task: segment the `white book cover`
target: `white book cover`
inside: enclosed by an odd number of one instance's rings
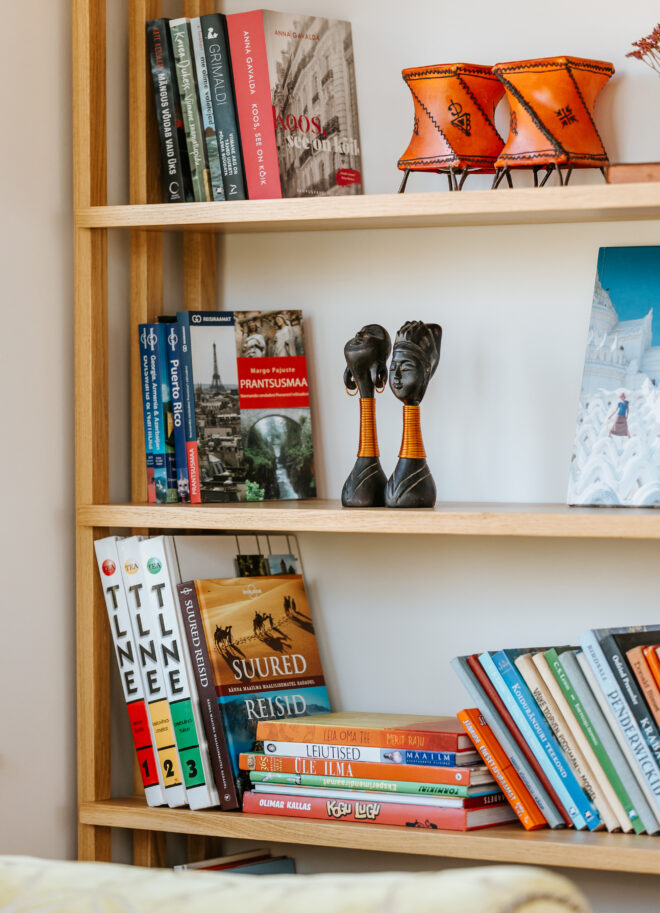
[[[135,639],[133,635],[119,561],[117,546],[118,537],[109,537],[95,541],[94,546],[105,599],[123,693],[127,708],[135,747],[147,803],[151,806],[167,805],[167,801],[162,784],[162,773],[156,757],[154,736],[146,704]]]
[[[152,616],[145,583],[140,544],[141,537],[135,536],[117,541],[118,554],[133,633],[135,637],[144,690],[153,731],[168,805],[173,808],[188,804],[182,778],[180,762],[164,680],[159,659],[155,631],[155,620]]]
[[[159,658],[162,666],[165,688],[170,708],[189,807],[194,810],[219,805],[219,797],[214,783],[209,755],[185,633],[181,628],[177,609],[178,601],[173,587],[180,582],[174,546],[168,536],[143,538],[139,543],[145,580],[146,598],[150,603]]]

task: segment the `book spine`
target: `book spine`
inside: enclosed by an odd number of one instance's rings
[[[399,764],[412,764],[420,766],[455,766],[461,764],[461,756],[469,755],[465,763],[472,763],[475,758],[475,753],[470,751],[461,753],[447,752],[420,752],[395,749],[391,750],[374,747],[370,747],[275,741],[265,741],[264,750],[267,755],[351,761],[360,761]]]
[[[254,785],[254,792],[290,796],[333,799],[349,798],[359,801],[377,801],[387,804],[413,805],[422,804],[431,808],[455,808],[476,809],[506,805],[507,801],[499,789],[490,792],[468,797],[449,797],[425,796],[421,800],[419,796],[404,794],[393,795],[390,791],[374,793],[342,788],[336,789],[309,787],[298,785],[279,785],[272,783],[258,783]]]
[[[656,684],[644,654],[644,646],[639,646],[626,651],[626,657],[628,664],[632,670],[647,706],[650,710],[657,725],[660,725],[660,690]]]
[[[185,312],[178,312],[177,319],[180,337],[181,371],[181,388],[183,404],[184,430],[185,435],[187,463],[191,503],[201,503],[201,497],[199,463],[194,394],[194,380],[192,370],[192,356],[190,344],[190,333],[189,314]]]
[[[160,406],[162,418],[163,440],[165,455],[165,462],[167,486],[166,503],[176,503],[179,499],[177,487],[177,473],[173,427],[172,401],[169,371],[169,362],[167,340],[167,326],[163,324],[155,324],[155,330],[158,336],[159,368],[159,380]]]
[[[263,17],[261,9],[249,12],[233,14],[226,18],[236,99],[236,103],[242,146],[248,197],[252,199],[282,198],[282,194],[272,105]]]
[[[582,685],[581,691],[584,695],[586,685],[571,652],[564,652],[560,657],[554,649],[544,653],[549,667],[564,695],[572,713],[595,757],[618,799],[628,819],[637,833],[642,832],[644,828],[630,796],[602,739],[607,737],[603,730],[610,729],[600,713],[594,716],[595,710],[592,705],[592,715],[589,714],[578,694],[578,687]],[[617,759],[623,770],[628,765],[617,750]],[[572,666],[570,675],[564,663]]]
[[[653,678],[659,690],[660,688],[660,648],[656,645],[648,645],[643,648],[643,652]]]
[[[155,497],[157,503],[166,503],[168,499],[168,480],[165,437],[165,422],[164,418],[161,375],[161,365],[160,336],[157,324],[144,324],[139,328],[145,330],[144,341],[147,350],[151,408],[153,435],[152,442],[153,466]]]
[[[166,331],[166,349],[168,357],[168,372],[170,389],[174,444],[174,452],[176,472],[176,484],[179,501],[184,502],[190,502],[190,490],[184,412],[184,402],[182,384],[182,372],[180,344],[180,333],[178,324],[168,324]]]
[[[174,730],[156,643],[154,624],[149,605],[144,577],[139,536],[118,541],[117,545],[132,630],[134,635],[147,705],[150,717],[168,805],[172,807],[180,807],[187,802]]]
[[[572,822],[546,776],[527,743],[523,738],[506,707],[475,654],[452,660],[452,665],[498,740],[512,762],[518,774],[529,791],[550,827],[555,828],[571,826]]]
[[[510,713],[551,783],[570,818],[577,829],[584,829],[587,825],[587,820],[582,810],[586,803],[586,798],[575,780],[562,761],[559,747],[550,732],[524,683],[504,652],[500,651],[492,656],[486,653],[479,657],[484,668]],[[585,808],[592,826],[597,826],[600,822],[595,813],[589,808]],[[569,789],[566,784],[569,778],[574,789]],[[577,796],[579,805],[574,801]]]
[[[209,170],[212,201],[225,201],[225,194],[220,155],[211,96],[200,18],[196,17],[190,20],[191,43],[195,66],[201,111],[203,134]]]
[[[226,22],[224,14],[216,13],[201,17],[202,30],[215,123],[224,183],[225,195],[227,200],[239,200],[246,199],[245,178],[237,116]]]
[[[159,768],[155,758],[151,728],[146,706],[135,641],[131,631],[130,621],[121,572],[115,537],[108,537],[94,542],[100,577],[103,589],[124,698],[127,707],[132,734],[147,804],[151,806],[167,805],[167,801],[159,777]]]
[[[156,491],[154,475],[154,422],[152,406],[152,389],[150,379],[150,365],[149,352],[147,344],[148,325],[142,323],[138,328],[143,410],[143,420],[145,440],[145,448],[147,487],[147,497],[148,503],[156,503]]]
[[[654,815],[657,817],[660,812],[660,777],[655,759],[635,717],[631,712],[607,659],[599,639],[594,631],[587,631],[579,638],[585,657],[593,673],[595,679],[607,702],[619,731],[626,741],[635,760],[635,771],[639,773],[638,782],[647,784],[650,792],[647,796],[652,798]]]
[[[198,202],[211,201],[210,178],[206,160],[200,107],[195,80],[194,67],[190,43],[189,26],[186,19],[170,20],[170,31],[178,85],[192,181],[194,200]]]
[[[262,740],[351,745],[394,750],[408,750],[441,752],[448,751],[456,752],[471,747],[467,738],[459,733],[447,732],[431,732],[398,730],[393,728],[382,729],[354,726],[337,727],[320,724],[306,724],[304,718],[300,720],[290,719],[285,721],[273,720],[258,721],[257,730],[257,739]]]
[[[180,635],[171,579],[173,560],[167,553],[165,537],[159,536],[141,540],[140,546],[146,591],[145,597],[150,603],[154,629],[174,730],[189,807],[193,810],[207,808],[218,804],[218,797],[210,782],[210,766],[201,720],[196,720],[195,705],[198,697],[191,687],[186,660],[187,651],[185,641]]]
[[[212,667],[204,634],[194,582],[184,582],[176,586],[182,620],[192,662],[215,780],[223,810],[235,810],[239,804],[226,742],[225,734],[213,680]]]
[[[334,821],[340,820],[373,824],[382,824],[435,829],[462,830],[474,829],[468,823],[469,809],[435,808],[424,805],[399,805],[395,803],[384,803],[372,800],[362,801],[349,799],[297,798],[251,791],[244,793],[243,808],[244,813],[310,818]],[[514,814],[503,807],[500,811],[500,821],[513,820]],[[490,823],[476,826],[490,826]]]
[[[184,165],[179,146],[177,127],[177,111],[178,93],[170,46],[168,24],[166,18],[148,21],[146,27],[147,41],[153,85],[160,144],[163,196],[166,203],[185,202]]]
[[[282,773],[269,773],[253,771],[249,775],[251,783],[269,783],[283,785],[310,787],[316,787],[328,789],[350,789],[360,791],[373,791],[420,795],[452,797],[462,798],[468,796],[470,787],[464,786],[457,786],[453,785],[384,780],[375,780],[359,778],[305,775]],[[493,793],[493,787],[489,789],[484,789],[484,793]]]
[[[491,776],[483,777],[482,768],[458,767],[443,768],[417,767],[413,765],[398,765],[362,762],[349,762],[301,758],[273,757],[258,753],[241,753],[239,757],[239,766],[241,770],[250,771],[331,777],[352,777],[393,781],[414,782],[424,781],[433,784],[470,786],[477,781],[479,785],[485,783],[490,784],[492,780]]]
[[[548,825],[544,817],[485,721],[477,708],[460,711],[457,716],[489,770],[518,818],[526,830],[533,830]]]

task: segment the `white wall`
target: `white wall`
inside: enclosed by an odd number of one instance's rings
[[[442,500],[563,501],[597,251],[604,244],[660,243],[660,224],[642,223],[235,236],[219,244],[226,265],[218,299],[226,308],[300,306],[305,309],[314,393],[319,494],[336,498],[355,456],[358,406],[344,396],[342,343],[363,323],[379,321],[393,333],[406,318],[437,320],[444,326],[443,356],[422,408],[425,444]],[[69,0],[39,3],[39,30],[31,35],[31,60],[48,60],[48,104],[44,100],[44,69],[26,64],[21,42],[5,43],[2,61],[7,122],[15,125],[37,100],[20,148],[5,142],[5,169],[13,168],[1,220],[6,340],[2,365],[9,434],[4,437],[3,614],[0,763],[0,851],[69,857],[75,853],[74,775],[73,588]],[[467,701],[447,662],[460,652],[510,645],[574,642],[581,630],[592,625],[656,622],[657,546],[653,543],[308,535],[300,539],[332,699],[337,708],[452,713]],[[347,18],[353,23],[365,182],[370,194],[396,189],[400,178],[394,163],[409,141],[413,107],[399,71],[406,66],[456,60],[483,62],[565,53],[613,60],[618,73],[604,91],[595,117],[614,160],[656,160],[660,154],[660,78],[624,56],[631,41],[654,26],[658,8],[648,0],[626,5],[559,0],[550,8],[514,0],[503,6],[477,0],[461,9],[421,0],[350,3],[346,0],[287,0],[286,8]],[[111,240],[111,337],[114,498],[127,496],[126,238]],[[111,199],[126,200],[124,3],[112,3]],[[573,871],[600,913],[657,910],[657,879]],[[302,870],[440,867],[445,860],[292,848]],[[386,471],[394,466],[400,435],[400,408],[388,392],[378,400],[381,453]],[[6,34],[21,34],[26,19],[16,5],[5,11]],[[440,177],[413,175],[410,190],[445,189]],[[117,745],[128,745],[124,710],[116,703]],[[117,779],[130,777],[128,751],[120,750]],[[249,0],[225,3],[227,13],[252,7]],[[171,311],[178,305],[178,284],[167,295]]]

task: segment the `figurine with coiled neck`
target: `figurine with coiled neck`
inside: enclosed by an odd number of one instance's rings
[[[341,504],[345,507],[361,507],[384,506],[385,502],[384,492],[387,480],[380,463],[375,414],[375,391],[382,392],[387,381],[387,362],[391,349],[391,340],[387,331],[380,325],[373,324],[362,327],[345,345],[344,352],[347,365],[344,374],[344,383],[350,395],[360,394],[360,435],[357,459],[353,468],[343,487]]]
[[[404,403],[403,412],[403,434],[397,465],[386,486],[385,501],[387,507],[433,507],[436,499],[436,487],[427,463],[421,432],[420,415],[420,403],[439,362],[442,328],[436,324],[426,324],[420,321],[408,321],[399,329],[394,344],[392,358],[389,368],[389,384],[395,396]]]

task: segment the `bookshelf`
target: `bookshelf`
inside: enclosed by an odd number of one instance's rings
[[[528,834],[513,824],[482,832],[459,834],[231,814],[148,808],[140,797],[112,797],[110,773],[110,691],[111,647],[105,607],[94,560],[93,541],[115,527],[130,530],[233,530],[534,537],[660,539],[660,518],[641,510],[570,510],[562,505],[444,504],[429,512],[343,511],[337,502],[216,506],[152,506],[141,503],[146,488],[137,352],[131,351],[132,504],[109,504],[107,233],[111,228],[130,230],[131,268],[131,327],[155,318],[163,306],[163,231],[183,232],[184,303],[187,308],[214,308],[217,269],[214,233],[404,228],[469,225],[536,224],[630,219],[647,220],[660,218],[660,190],[656,185],[595,186],[455,194],[418,194],[320,200],[247,201],[243,203],[162,205],[154,162],[158,160],[145,53],[144,22],[161,14],[160,0],[129,0],[130,118],[130,205],[107,207],[105,0],[73,0],[75,350],[77,658],[78,852],[80,860],[111,860],[111,832],[117,827],[132,831],[134,862],[143,865],[161,865],[164,833],[189,834],[201,854],[206,837],[225,837],[502,862],[525,862],[631,873],[660,874],[660,840],[648,837],[545,831]],[[182,15],[193,16],[210,11],[215,3],[183,0]]]

